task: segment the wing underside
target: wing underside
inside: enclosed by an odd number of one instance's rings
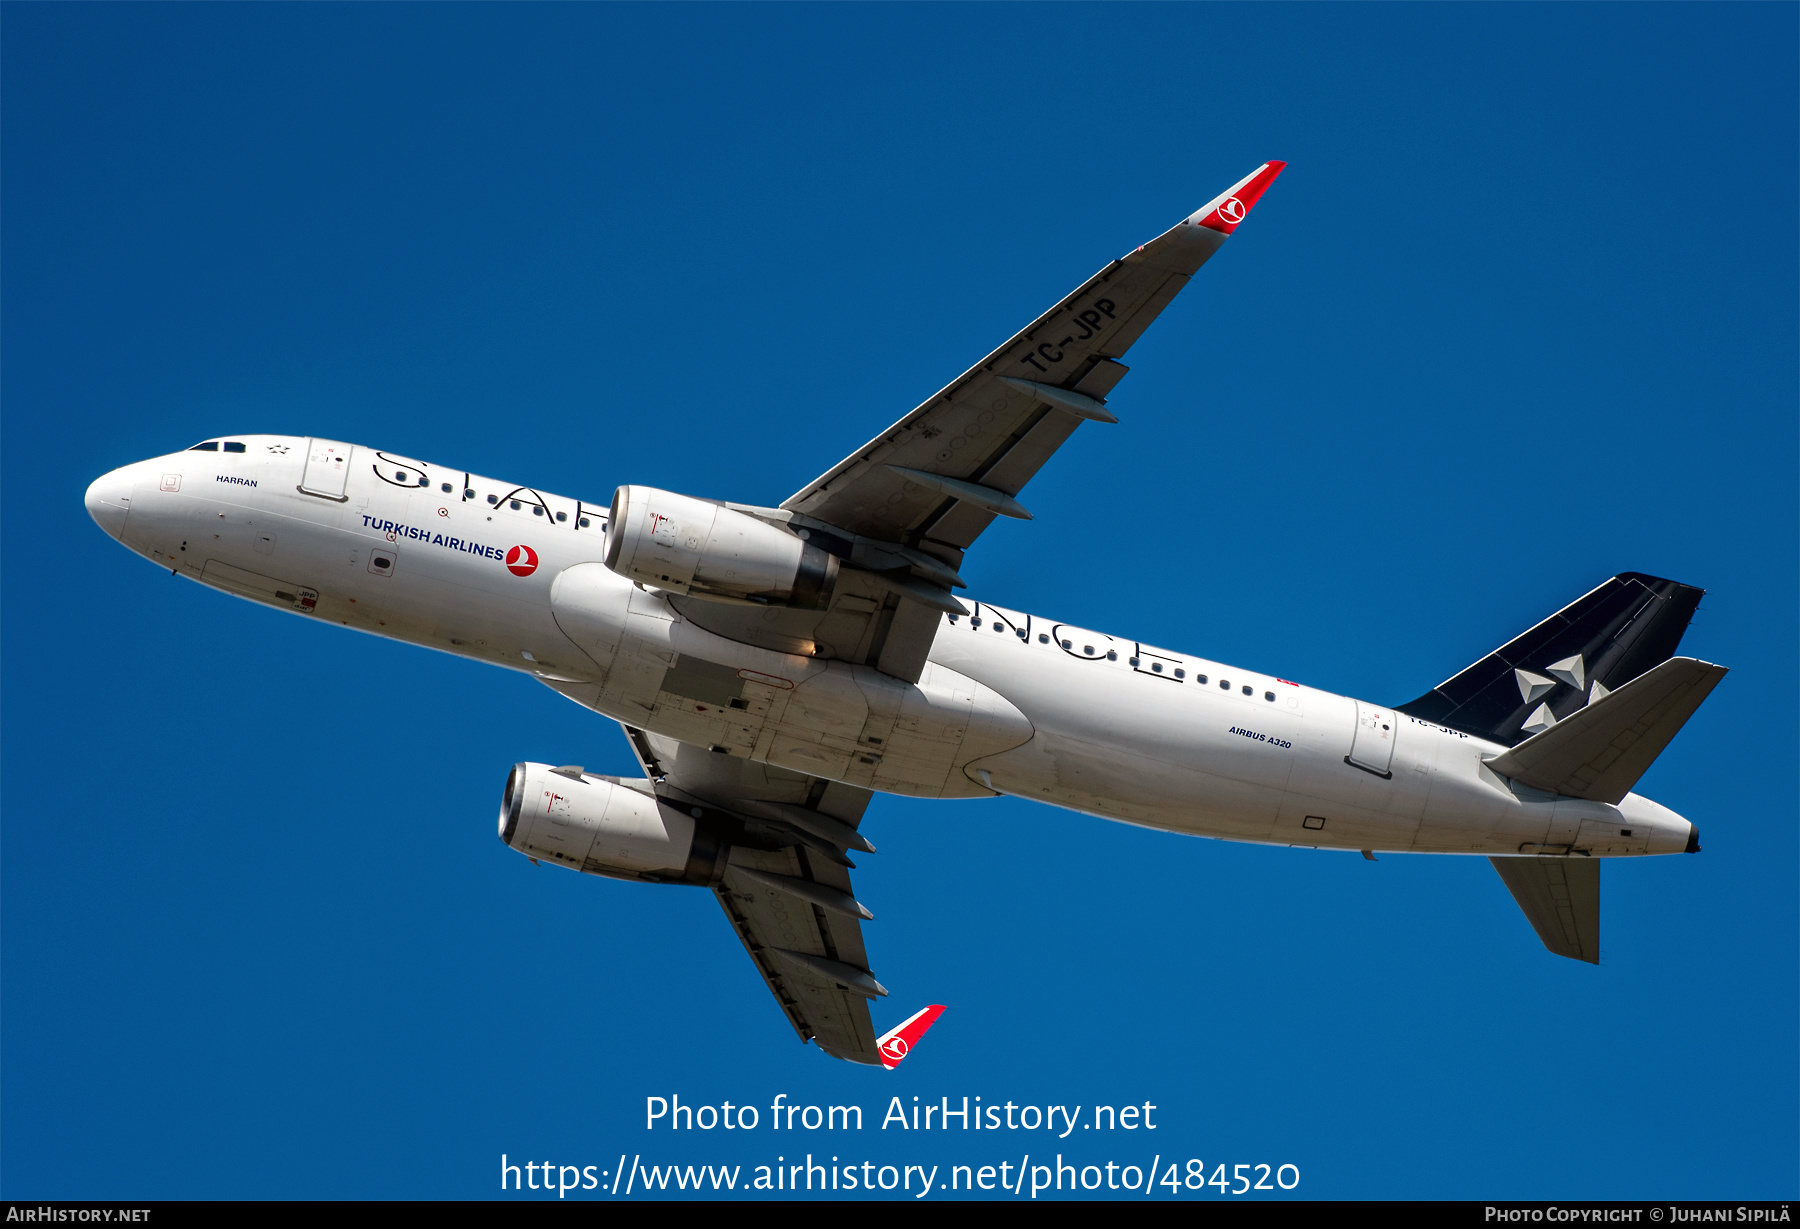
[[[733,844],[714,894],[751,960],[802,1041],[815,1040],[826,1053],[855,1063],[880,1064],[868,1000],[887,994],[870,972],[860,924],[869,914],[853,898],[848,851],[872,792],[663,738],[626,725],[627,736],[660,797],[682,804],[696,803],[744,817],[757,844]]]
[[[867,994],[842,980],[829,964],[842,964],[867,976],[867,961],[859,923],[769,885],[768,878],[745,873],[758,870],[779,878],[794,876],[850,894],[848,872],[798,848],[769,852],[733,848],[723,882],[714,890],[721,906],[762,977],[802,1041],[815,1040],[829,1055],[861,1063],[879,1063]],[[798,960],[795,956],[813,956],[813,961]]]
[[[924,547],[933,554],[957,559],[996,515],[1021,515],[1013,497],[1085,419],[1114,421],[1101,403],[1127,371],[1119,360],[1219,247],[1285,164],[1269,162],[1167,232],[1106,267],[938,393],[781,505],[786,509],[868,537]],[[980,488],[976,493],[932,481],[933,477]]]

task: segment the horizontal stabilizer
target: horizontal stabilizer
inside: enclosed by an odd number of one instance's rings
[[[1599,963],[1600,903],[1600,859],[1588,858],[1534,857],[1489,858],[1547,949],[1555,954],[1595,964]]]
[[[1613,804],[1621,801],[1728,670],[1724,667],[1676,656],[1611,692],[1602,694],[1506,752],[1485,762],[1497,773],[1555,793]]]

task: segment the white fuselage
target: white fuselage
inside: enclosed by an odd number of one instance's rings
[[[549,495],[374,450],[294,437],[236,436],[243,452],[186,451],[121,468],[93,483],[86,500],[97,522],[126,546],[179,573],[265,604],[528,673],[595,711],[658,735],[885,792],[942,798],[1011,794],[1145,826],[1226,839],[1322,848],[1496,855],[1585,852],[1602,857],[1683,852],[1692,829],[1681,816],[1633,793],[1616,806],[1541,793],[1498,776],[1482,763],[1506,748],[1376,706],[1240,668],[974,602],[972,617],[943,617],[920,682],[909,685],[866,667],[784,654],[727,640],[686,621],[663,597],[605,568],[606,506]],[[742,697],[715,701],[700,687],[665,684],[672,666],[692,659],[737,673]]]

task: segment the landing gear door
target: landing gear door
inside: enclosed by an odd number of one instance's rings
[[[305,493],[312,494],[342,502],[347,501],[346,488],[353,445],[312,438],[309,442],[307,461],[300,490]]]
[[[1357,719],[1351,752],[1346,758],[1347,762],[1383,777],[1391,776],[1391,764],[1396,728],[1395,713],[1357,700]]]

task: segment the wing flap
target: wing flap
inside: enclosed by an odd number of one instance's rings
[[[1545,946],[1551,953],[1594,964],[1599,963],[1600,913],[1600,859],[1587,858],[1535,857],[1503,857],[1489,859]]]
[[[1727,672],[1725,667],[1676,656],[1554,723],[1510,750],[1485,762],[1496,772],[1551,792],[1617,805]]]

